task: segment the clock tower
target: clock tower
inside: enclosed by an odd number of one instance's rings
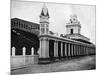
[[[46,35],[44,34],[48,35],[49,33],[49,15],[48,10],[45,4],[44,5],[41,12],[40,17],[40,35]]]

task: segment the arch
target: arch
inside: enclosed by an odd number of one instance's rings
[[[26,55],[31,55],[31,47],[34,47],[34,54],[37,54],[37,52],[39,48],[39,37],[35,34],[30,33],[22,30],[17,29],[12,29],[11,32],[11,46],[15,46],[16,48],[16,55],[22,55],[22,47],[25,46],[26,48]],[[15,32],[13,32],[13,30],[17,31]],[[20,33],[20,35],[16,34],[19,33]]]

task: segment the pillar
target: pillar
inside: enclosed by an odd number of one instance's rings
[[[58,57],[58,41],[54,41],[54,56],[57,57]]]
[[[82,55],[82,51],[81,53],[82,49],[80,45],[79,48],[80,46],[80,55]]]
[[[57,57],[56,45],[56,41],[54,41],[54,57]]]
[[[74,43],[74,57],[76,55],[75,50],[76,52],[76,47]]]
[[[49,39],[47,38],[40,38],[40,49],[39,54],[39,58],[49,58]]]
[[[32,47],[31,50],[31,55],[34,55],[34,47]]]
[[[74,55],[74,43],[73,45],[73,57]]]
[[[63,43],[61,41],[61,56],[63,56]]]
[[[78,45],[78,55],[80,55],[80,45]]]
[[[77,55],[79,55],[79,49],[77,44]]]
[[[70,43],[68,43],[68,56],[70,56]]]
[[[71,46],[71,54],[73,57],[73,43]]]
[[[58,41],[56,41],[56,46],[57,58],[58,56]]]
[[[26,47],[23,47],[23,56],[27,55],[26,54]]]
[[[77,45],[75,45],[75,54],[77,57]]]
[[[12,47],[12,56],[15,56],[15,52],[16,48],[14,47]]]
[[[42,39],[40,39],[40,46],[39,51],[38,54],[39,52],[39,57],[42,57]]]
[[[67,56],[67,54],[66,43],[65,44],[65,56]]]

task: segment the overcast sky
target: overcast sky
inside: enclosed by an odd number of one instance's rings
[[[81,30],[81,34],[91,39],[89,40],[95,44],[95,6],[85,5],[79,5],[65,4],[49,3],[45,3],[47,7],[49,12],[50,18],[50,22],[49,29],[54,32],[57,32],[59,34],[66,34],[66,27],[65,27],[67,22],[68,22],[70,15],[75,14],[77,15],[78,19],[80,22],[82,27]],[[11,5],[11,18],[16,18],[14,17],[18,18],[33,22],[40,24],[39,23],[39,18],[40,20],[39,16],[41,12],[42,8],[44,4],[44,3],[34,2],[22,1],[12,0]]]

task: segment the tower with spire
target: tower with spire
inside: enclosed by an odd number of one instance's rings
[[[48,10],[45,4],[44,4],[42,8],[42,10],[40,16],[40,35],[44,35],[47,34],[48,36],[49,30],[49,15]]]

